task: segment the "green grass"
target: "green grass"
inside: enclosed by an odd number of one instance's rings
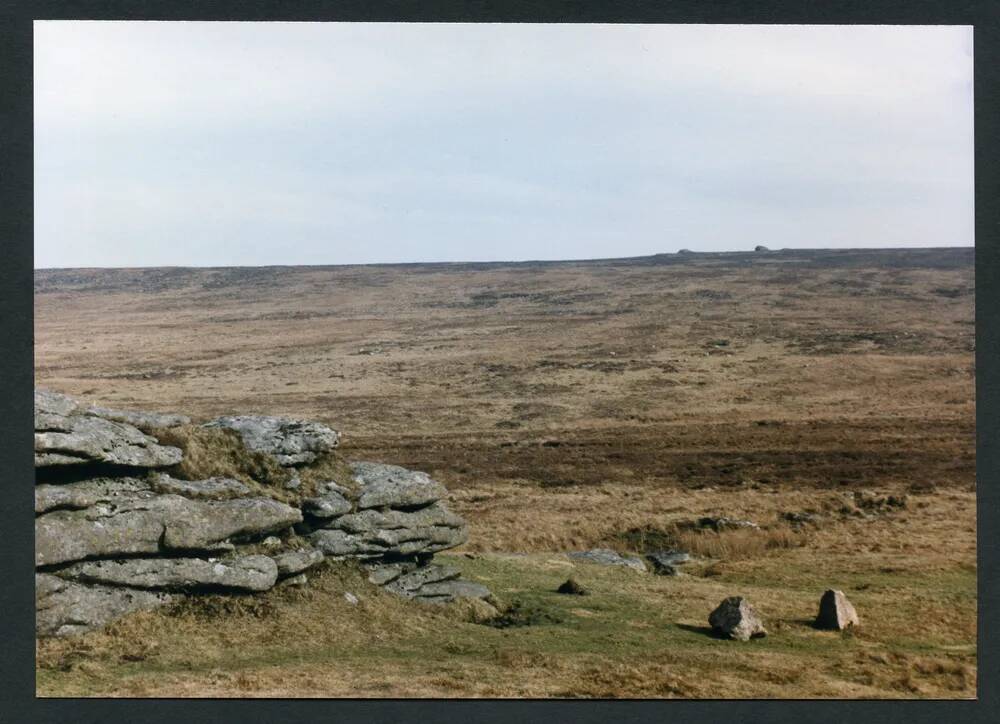
[[[961,570],[896,575],[872,572],[843,577],[843,585],[862,616],[862,627],[854,634],[814,630],[810,625],[822,589],[818,575],[803,568],[793,552],[783,552],[766,566],[752,566],[716,577],[663,577],[583,563],[570,564],[559,554],[438,556],[461,569],[464,577],[487,584],[504,606],[515,603],[538,614],[536,625],[496,628],[463,620],[454,607],[432,607],[399,600],[365,583],[360,573],[332,565],[315,578],[308,592],[276,591],[217,613],[218,605],[190,602],[171,611],[143,614],[77,641],[41,642],[37,685],[40,695],[230,695],[235,686],[241,695],[294,696],[297,688],[309,685],[309,695],[400,696],[656,696],[825,697],[972,696],[975,684],[975,573]],[[747,595],[764,616],[770,635],[744,643],[714,638],[707,629],[707,615],[721,599],[730,594]],[[916,614],[948,606],[953,617],[921,629],[908,627]],[[570,574],[590,592],[587,596],[560,595],[554,591]],[[345,589],[360,595],[363,604],[353,608],[341,599]],[[868,591],[851,591],[853,582],[870,584]]]

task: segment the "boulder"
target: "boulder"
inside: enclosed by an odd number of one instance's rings
[[[447,493],[446,489],[439,483],[433,480],[424,472],[408,470],[399,466],[368,462],[355,462],[350,465],[355,480],[361,487],[357,505],[359,509],[391,507],[392,508],[410,508],[424,506],[443,499]]]
[[[644,572],[647,570],[645,565],[639,557],[623,556],[612,550],[608,549],[593,549],[588,551],[572,552],[568,554],[571,558],[601,565],[620,566],[628,567],[638,571]]]
[[[842,630],[851,627],[859,626],[860,620],[854,607],[841,590],[826,590],[821,598],[819,606],[819,611],[815,623],[816,628]]]
[[[767,633],[762,620],[757,612],[744,597],[728,597],[709,615],[709,622],[714,632],[722,636],[741,641],[747,641],[751,638],[764,637]]]
[[[87,586],[65,580],[50,574],[36,573],[36,636],[41,637],[74,635],[98,629],[129,613],[156,608],[172,601],[171,596],[167,594],[129,588],[101,586]]]
[[[754,249],[755,252],[765,252],[770,251],[769,248],[763,245],[757,245]]]
[[[200,589],[227,589],[254,592],[266,591],[275,585],[278,575],[278,567],[275,561],[266,556],[252,555],[243,557],[220,560],[206,560],[195,558],[139,558],[135,559],[90,561],[74,564],[57,572],[59,577],[83,583],[91,583],[147,589],[158,589],[176,591],[188,591]]]
[[[322,454],[331,450],[339,444],[340,436],[338,432],[320,423],[279,417],[256,415],[220,416],[203,427],[231,429],[238,433],[249,450],[270,455],[281,465],[287,467],[312,463]]]
[[[290,551],[272,557],[277,566],[278,575],[283,578],[301,573],[324,561],[324,556],[322,552],[313,548],[300,549],[302,550]]]
[[[197,501],[174,495],[162,495],[151,498],[126,499],[118,503],[100,503],[81,510],[56,510],[35,518],[36,566],[45,566],[96,557],[116,557],[172,551],[204,550],[232,536],[260,535],[283,529],[302,520],[300,510],[267,498],[255,498],[226,501]]]

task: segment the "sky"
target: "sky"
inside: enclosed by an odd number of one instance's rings
[[[691,250],[710,251],[793,248],[965,246],[973,244],[973,135],[972,28],[967,26],[809,26],[261,23],[41,21],[35,22],[35,267],[228,266],[604,258]]]

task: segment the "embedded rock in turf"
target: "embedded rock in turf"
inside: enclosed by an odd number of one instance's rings
[[[639,557],[623,556],[612,550],[608,549],[593,549],[588,551],[572,552],[568,554],[571,558],[601,565],[620,566],[624,566],[639,571],[644,572],[647,570],[645,565]]]

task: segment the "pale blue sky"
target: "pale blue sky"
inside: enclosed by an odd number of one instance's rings
[[[970,27],[545,25],[54,22],[35,22],[35,267],[308,264],[617,257],[676,251],[798,247],[952,246],[973,244],[972,31]]]

